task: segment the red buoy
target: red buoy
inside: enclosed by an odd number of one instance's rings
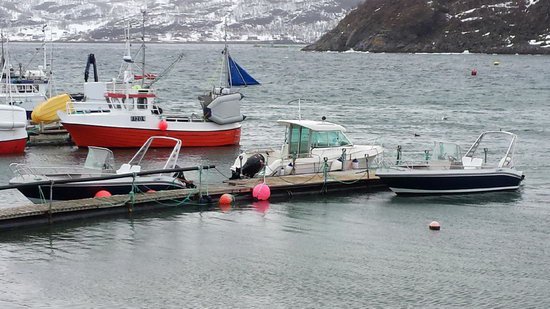
[[[429,229],[432,230],[440,230],[440,223],[436,221],[432,221],[429,225]]]
[[[476,69],[472,69],[471,74],[472,76],[476,76],[477,74],[477,70]]]
[[[168,126],[167,120],[163,119],[159,122],[158,126],[159,130],[163,131],[167,130]]]
[[[101,190],[99,191],[95,194],[95,198],[103,198],[112,196],[112,195],[109,191],[105,190]]]
[[[150,189],[145,192],[147,193],[154,193],[157,191],[153,189]]]
[[[222,205],[231,205],[233,203],[234,199],[234,197],[230,194],[222,194],[219,200],[219,204]]]

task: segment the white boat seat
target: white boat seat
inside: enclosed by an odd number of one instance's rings
[[[462,160],[462,162],[464,169],[478,169],[482,167],[483,159],[479,158],[463,157]]]
[[[131,165],[127,163],[123,164],[122,164],[120,168],[116,171],[116,174],[135,173],[133,172],[137,173],[140,172],[141,168],[140,166],[136,165]]]

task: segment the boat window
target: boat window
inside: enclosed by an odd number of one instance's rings
[[[301,154],[308,154],[309,150],[310,130],[307,128],[292,125],[289,131],[290,133],[288,138],[289,140],[289,154],[297,154],[298,156]]]
[[[337,147],[351,145],[351,143],[344,134],[340,131],[321,131],[319,132],[315,131],[312,135],[312,147],[314,148]]]
[[[140,109],[147,109],[147,99],[145,98],[138,98],[137,101],[137,108]]]

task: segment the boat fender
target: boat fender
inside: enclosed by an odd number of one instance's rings
[[[166,120],[164,119],[163,119],[159,122],[158,126],[159,130],[164,131],[166,131],[168,127],[168,124]]]
[[[264,167],[265,163],[265,157],[261,154],[257,153],[247,159],[241,170],[242,175],[252,178],[253,177]]]

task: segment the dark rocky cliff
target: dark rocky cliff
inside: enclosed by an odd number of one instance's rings
[[[432,0],[366,0],[366,2],[350,13],[332,30],[324,35],[316,42],[304,48],[306,50],[327,51],[325,50],[340,51],[351,50],[377,52],[462,52],[466,50],[478,53],[529,53],[550,54],[550,0]]]

